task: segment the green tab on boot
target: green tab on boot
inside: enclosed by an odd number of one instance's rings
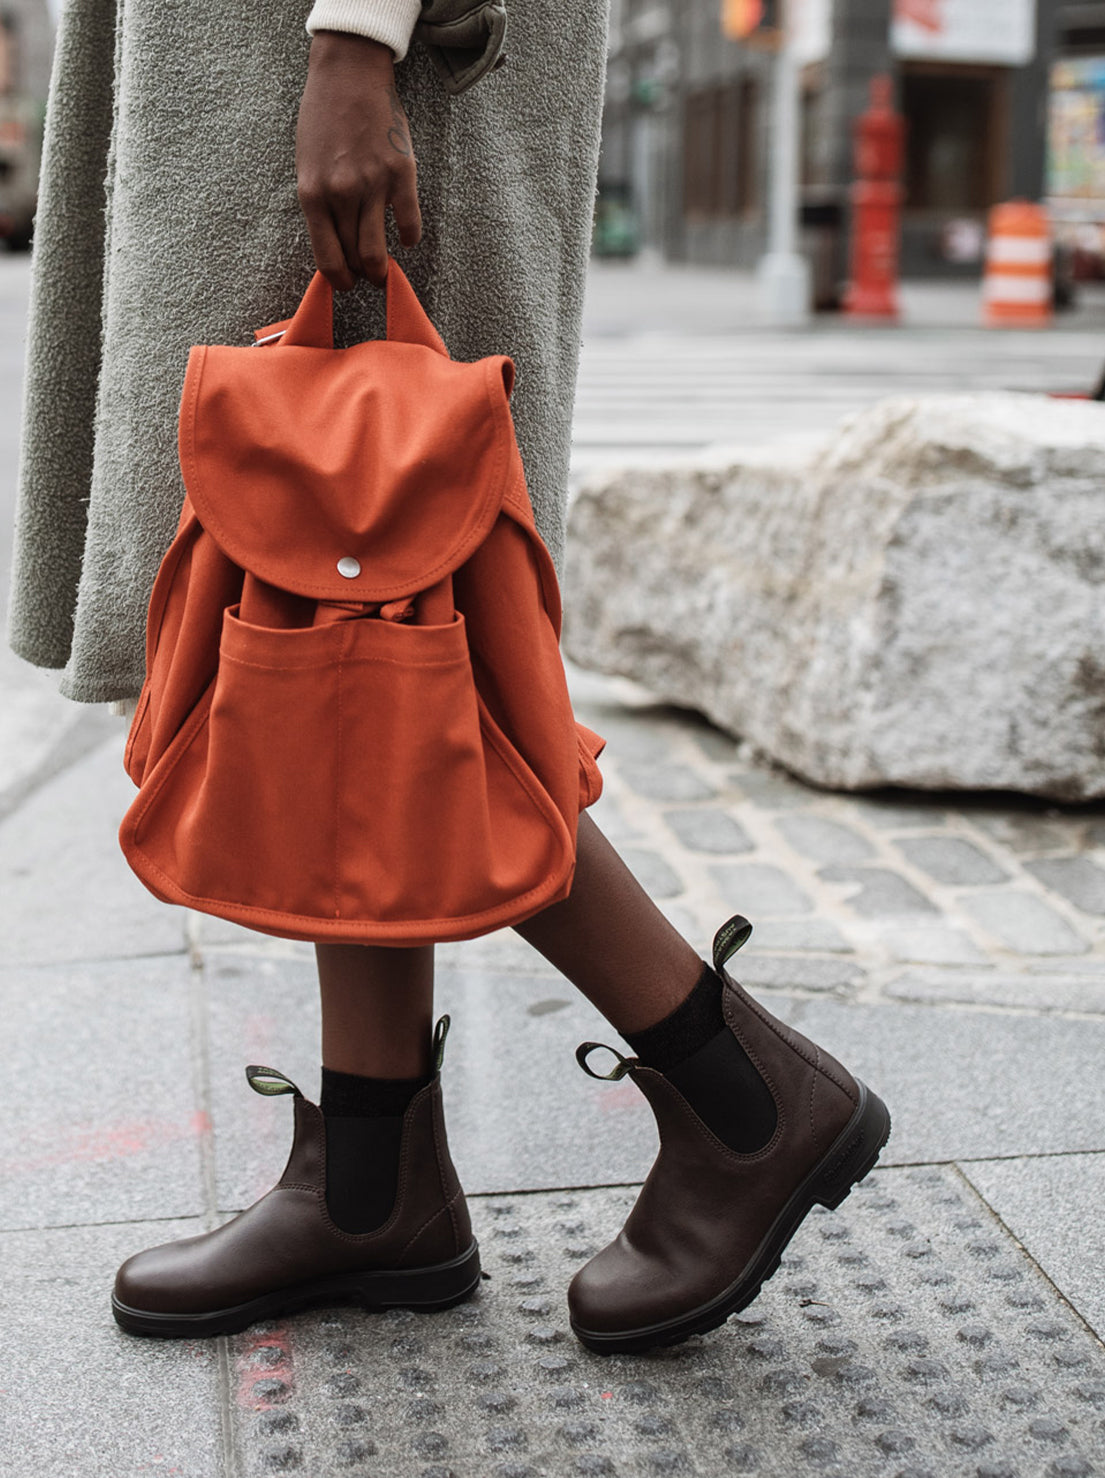
[[[245,1070],[250,1087],[256,1092],[264,1096],[275,1096],[287,1094],[302,1096],[301,1092],[292,1080],[276,1070],[260,1065],[248,1065]]]
[[[584,1042],[576,1048],[576,1058],[581,1068],[591,1077],[602,1080],[615,1081],[625,1076],[638,1061],[634,1058],[626,1058],[616,1049],[605,1044],[593,1042]],[[612,1071],[605,1074],[595,1072],[589,1064],[588,1059],[591,1053],[596,1050],[602,1050],[610,1053],[618,1060]]]
[[[752,924],[742,915],[735,915],[719,928],[713,942],[713,967],[720,973],[727,962],[747,941],[752,933]]]
[[[433,1071],[439,1074],[443,1063],[445,1044],[451,1023],[451,1017],[447,1014],[443,1014],[437,1021],[434,1030],[431,1048]]]

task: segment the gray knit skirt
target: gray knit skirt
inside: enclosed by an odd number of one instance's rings
[[[184,498],[176,450],[177,411],[188,348],[200,342],[246,343],[255,328],[293,312],[314,268],[294,189],[294,130],[310,40],[302,27],[309,5],[261,6],[228,0],[70,0],[63,10],[51,95],[34,259],[10,639],[16,653],[42,667],[62,669],[61,691],[92,703],[134,697],[143,681],[145,612],[151,586]],[[447,96],[425,51],[416,44],[396,72],[417,152],[424,233],[419,247],[395,252],[455,358],[507,353],[518,367],[513,412],[537,522],[556,560],[562,551],[571,415],[597,162],[605,52],[605,6],[601,0],[509,0],[508,62],[459,97]],[[363,283],[338,304],[338,344],[383,334],[382,294]]]

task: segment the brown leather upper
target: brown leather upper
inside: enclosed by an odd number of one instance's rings
[[[726,986],[723,1002],[725,1020],[768,1085],[779,1113],[775,1133],[763,1150],[739,1155],[720,1142],[661,1073],[635,1063],[628,1069],[654,1110],[660,1134],[660,1153],[620,1234],[573,1278],[568,1297],[574,1323],[596,1333],[641,1329],[685,1314],[716,1297],[739,1278],[786,1201],[848,1123],[859,1103],[859,1087],[844,1067],[822,1049],[776,1019],[722,971]]]
[[[165,1314],[205,1313],[235,1306],[258,1296],[331,1274],[425,1267],[449,1261],[467,1251],[472,1242],[470,1217],[446,1140],[439,1078],[415,1095],[404,1116],[396,1202],[389,1220],[370,1234],[346,1234],[332,1223],[325,1204],[325,1137],[323,1116],[315,1104],[295,1095],[295,1136],[287,1164],[278,1185],[251,1207],[212,1232],[148,1249],[127,1260],[117,1273],[116,1298],[130,1308]]]

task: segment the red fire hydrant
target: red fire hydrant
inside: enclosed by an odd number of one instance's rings
[[[871,80],[870,105],[854,125],[856,180],[852,187],[853,224],[851,256],[851,279],[845,295],[844,310],[848,315],[897,319],[898,258],[902,191],[900,181],[903,159],[904,121],[893,105],[893,84],[890,76],[880,75]]]

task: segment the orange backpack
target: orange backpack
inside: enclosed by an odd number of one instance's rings
[[[140,790],[123,821],[119,840],[132,868],[154,895],[273,934],[300,939],[402,945],[467,938],[521,921],[567,895],[574,872],[577,813],[598,798],[600,738],[574,722],[559,651],[560,599],[552,561],[536,530],[509,408],[514,365],[502,355],[467,363],[453,361],[394,260],[387,277],[387,339],[334,350],[331,286],[316,273],[293,319],[258,331],[255,346],[195,346],[189,356],[179,420],[179,451],[186,492],[178,532],[159,569],[148,612],[146,679],[128,741],[125,766]]]

